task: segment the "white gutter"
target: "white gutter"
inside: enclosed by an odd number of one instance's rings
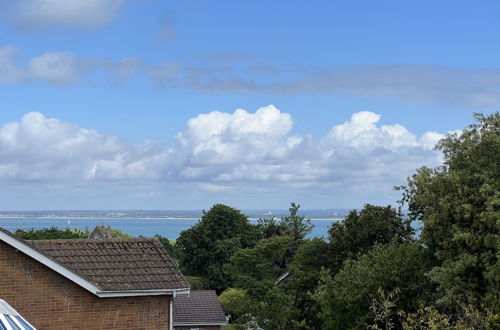
[[[48,267],[97,296],[101,298],[112,297],[143,296],[158,295],[166,295],[189,294],[189,288],[170,289],[150,290],[108,291],[104,291],[92,283],[41,253],[24,243],[0,230],[0,239],[9,245],[29,256]]]

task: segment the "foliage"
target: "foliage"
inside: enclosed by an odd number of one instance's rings
[[[171,257],[177,260],[179,257],[177,249],[174,245],[172,245],[169,239],[158,234],[157,233],[154,237],[158,239],[168,253]]]
[[[348,215],[344,221],[333,223],[329,230],[329,246],[330,248],[329,267],[334,273],[338,271],[346,259],[355,258],[360,254],[366,253],[369,250],[376,244],[386,244],[395,238],[400,242],[404,242],[411,241],[413,233],[410,220],[403,218],[400,212],[390,206],[384,207],[366,204],[360,212],[356,210],[352,210]]]
[[[500,112],[486,116],[475,114],[476,123],[467,128],[460,134],[450,134],[438,144],[437,149],[443,151],[444,165],[433,169],[421,168],[408,180],[408,187],[403,187],[403,201],[408,203],[411,219],[423,221],[422,240],[434,254],[440,264],[431,271],[431,277],[438,285],[441,306],[458,309],[463,305],[472,305],[478,307],[483,301],[493,310],[499,313],[500,309],[500,124]]]
[[[181,269],[188,275],[203,276],[206,280],[206,286],[221,292],[231,285],[230,280],[225,271],[223,265],[229,262],[231,256],[238,250],[242,248],[253,247],[259,236],[257,230],[248,221],[247,217],[238,210],[222,204],[216,204],[209,211],[204,213],[200,221],[192,227],[182,232],[176,242],[176,246],[179,252]]]
[[[87,238],[84,232],[78,229],[73,229],[67,228],[63,230],[59,229],[56,227],[49,228],[45,228],[37,230],[33,229],[28,230],[18,229],[13,233],[16,237],[26,240],[34,240],[57,239],[83,239]]]
[[[245,318],[245,314],[248,314],[251,309],[252,311],[252,303],[251,298],[247,295],[246,290],[235,288],[230,288],[222,293],[219,297],[219,300],[224,311],[230,315],[230,321],[232,322],[238,320],[243,323],[248,320]]]
[[[290,212],[288,216],[282,217],[280,221],[278,221],[274,218],[260,218],[258,221],[257,227],[262,234],[263,238],[269,238],[275,236],[292,236],[296,241],[304,239],[312,230],[314,226],[310,220],[298,215],[298,211],[301,205],[292,202],[288,212]]]
[[[452,316],[441,313],[432,306],[420,305],[417,311],[413,312],[397,311],[396,301],[399,291],[396,290],[387,295],[381,290],[379,290],[379,296],[374,299],[370,308],[371,312],[371,321],[365,327],[370,330],[382,329],[387,330],[393,329],[416,330],[439,330],[443,329],[460,330],[481,330],[498,329],[500,326],[500,319],[487,309],[478,309],[473,306],[469,306],[461,307],[458,313]],[[397,323],[401,325],[396,327]]]
[[[294,315],[294,319],[305,324],[308,328],[320,328],[321,322],[318,317],[320,307],[312,295],[317,288],[320,278],[322,269],[327,266],[326,262],[329,250],[327,242],[320,238],[314,238],[304,242],[299,248],[288,268],[292,279],[286,288],[294,303],[296,315]]]
[[[379,289],[389,292],[398,289],[400,293],[396,302],[399,309],[408,310],[416,310],[418,301],[425,300],[428,296],[430,285],[425,275],[429,268],[429,259],[424,249],[415,243],[399,243],[395,241],[388,245],[378,245],[373,249],[356,260],[346,260],[342,269],[333,278],[325,271],[323,277],[324,284],[318,290],[316,297],[321,307],[320,317],[323,322],[324,328],[335,329],[357,328],[361,329],[369,317],[371,300],[375,298]]]
[[[254,248],[244,249],[239,250],[231,257],[230,263],[225,267],[234,280],[235,285],[240,288],[247,289],[253,297],[262,297],[269,288],[273,287],[277,278],[285,272],[287,262],[285,259],[288,248],[293,239],[288,236],[278,236],[267,239],[264,239],[258,242]]]
[[[134,236],[124,232],[122,230],[115,228],[111,228],[111,237],[114,238],[133,238]]]

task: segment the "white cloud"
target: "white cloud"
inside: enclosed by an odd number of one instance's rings
[[[143,196],[150,188],[157,196],[159,191],[169,191],[174,196],[180,191],[189,190],[200,198],[206,194],[229,195],[244,192],[250,198],[258,199],[261,195],[280,191],[288,199],[299,193],[316,194],[321,197],[335,195],[342,200],[359,195],[365,198],[377,198],[381,191],[390,191],[391,187],[403,183],[405,178],[422,165],[435,166],[441,162],[440,154],[430,148],[444,135],[434,132],[427,132],[418,137],[400,124],[378,125],[380,115],[367,111],[356,112],[348,121],[333,126],[328,134],[319,140],[309,136],[296,136],[292,134],[293,124],[292,117],[269,104],[253,113],[238,109],[232,113],[214,112],[199,115],[189,120],[185,129],[176,136],[177,146],[170,150],[160,143],[148,142],[138,145],[57,119],[48,118],[37,112],[28,113],[17,122],[7,123],[0,127],[0,182],[33,184],[56,184],[60,186],[77,186],[122,184],[131,189],[137,186]]]
[[[15,84],[36,81],[43,82],[58,87],[67,87],[87,82],[87,77],[89,73],[101,70],[110,74],[110,82],[115,85],[139,73],[143,68],[143,63],[139,58],[128,57],[118,60],[103,58],[81,57],[75,54],[68,52],[48,51],[40,55],[27,60],[26,65],[22,65],[22,59],[20,50],[16,47],[11,45],[0,47],[0,83],[11,84]]]
[[[21,28],[30,30],[40,28],[63,26],[90,28],[100,27],[108,23],[112,20],[125,0],[20,0],[4,5],[4,9],[9,20]]]
[[[0,127],[0,178],[9,180],[28,181],[34,180],[48,182],[65,182],[69,184],[82,181],[97,180],[159,179],[168,157],[168,152],[155,143],[146,143],[142,145],[135,145],[129,144],[115,137],[101,134],[94,130],[82,128],[75,125],[55,119],[50,119],[37,112],[27,113],[19,122],[8,123]]]
[[[22,82],[26,78],[24,72],[18,68],[14,60],[18,56],[20,52],[18,48],[14,46],[8,45],[6,46],[0,47],[0,82],[9,84]]]
[[[63,86],[72,85],[78,82],[81,78],[81,69],[78,58],[74,54],[63,52],[47,52],[42,55],[31,59],[29,65],[29,71],[32,78],[41,80],[57,86]]]

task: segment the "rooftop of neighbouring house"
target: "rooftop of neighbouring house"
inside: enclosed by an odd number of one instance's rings
[[[176,296],[173,300],[173,314],[174,326],[189,325],[222,325],[227,323],[224,312],[219,302],[215,291],[211,290],[192,290],[189,295]]]

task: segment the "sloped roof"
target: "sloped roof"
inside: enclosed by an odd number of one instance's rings
[[[9,232],[0,227],[0,239],[13,246],[99,296],[109,296],[116,293],[116,296],[132,295],[166,294],[181,290],[189,291],[189,284],[178,268],[176,263],[167,253],[159,241],[155,238],[85,240],[87,239],[34,240],[26,241],[15,237]]]
[[[187,325],[222,325],[227,323],[224,312],[219,302],[215,290],[192,290],[189,295],[176,296],[173,300],[173,320],[174,326]]]
[[[70,270],[87,279],[101,288],[108,291],[168,289],[185,288],[190,287],[180,272],[175,262],[166,252],[160,242],[156,239],[147,239],[142,238],[138,239],[64,240],[35,240],[26,242]]]

